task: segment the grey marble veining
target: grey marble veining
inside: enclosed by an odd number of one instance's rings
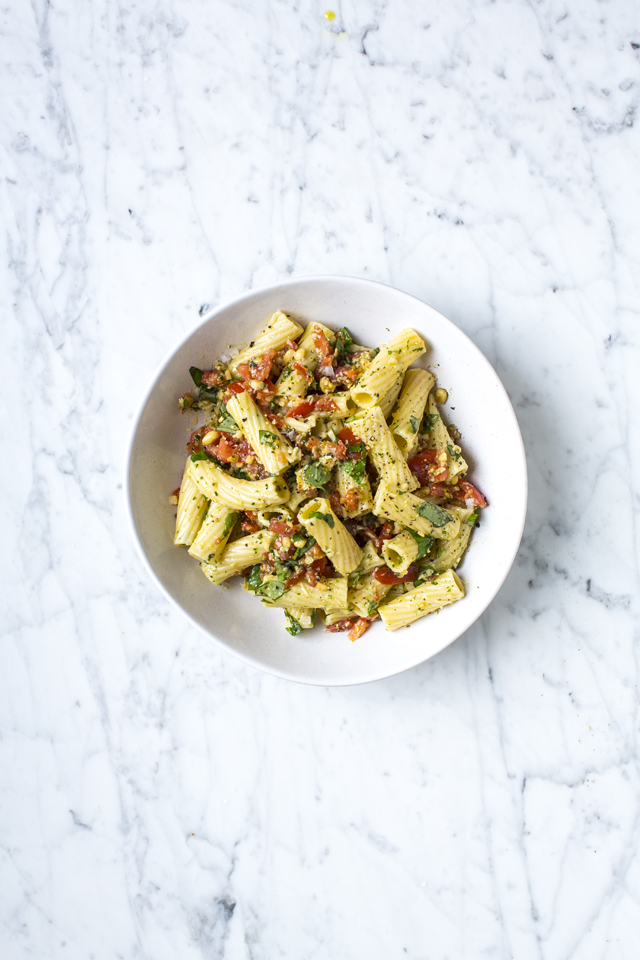
[[[322,4],[269,2],[9,0],[0,11],[3,348],[0,353],[4,522],[0,656],[0,952],[3,958],[298,960],[477,960],[637,960],[640,923],[638,714],[639,218],[640,7],[631,1],[338,3],[331,23]],[[128,429],[145,383],[164,354],[208,307],[263,283],[317,272],[376,278],[417,295],[454,320],[484,351],[508,387],[529,455],[530,509],[521,551],[505,586],[481,620],[450,648],[414,671],[360,689],[308,689],[261,675],[218,651],[162,599],[138,561],[125,523],[120,474]]]

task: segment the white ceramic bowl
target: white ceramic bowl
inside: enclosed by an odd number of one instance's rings
[[[126,464],[125,486],[133,534],[145,565],[162,591],[205,633],[239,659],[280,677],[313,684],[332,685],[356,684],[391,676],[429,659],[461,635],[486,609],[507,576],[520,542],[526,513],[527,483],[525,454],[516,418],[504,388],[484,355],[454,324],[425,303],[391,287],[365,280],[332,275],[294,280],[250,292],[207,314],[202,323],[177,345],[155,375],[134,422]],[[375,347],[404,326],[416,329],[429,345],[424,361],[449,391],[450,418],[461,430],[463,451],[470,465],[469,476],[484,493],[490,504],[458,571],[468,590],[464,599],[397,632],[387,633],[379,621],[359,640],[352,644],[343,633],[326,633],[320,625],[293,638],[285,632],[282,610],[268,610],[244,590],[240,580],[225,588],[212,586],[185,549],[172,546],[175,510],[168,504],[171,491],[179,485],[186,456],[185,443],[190,421],[177,410],[177,398],[191,388],[190,365],[206,368],[230,345],[246,344],[277,308],[305,323],[316,320],[336,329],[346,324],[358,342]]]

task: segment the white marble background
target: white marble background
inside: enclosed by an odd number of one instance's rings
[[[428,0],[339,2],[331,25],[322,17],[330,2],[267,0],[7,0],[1,9],[2,421],[3,506],[0,713],[0,951],[1,959],[270,960],[637,960],[640,949],[640,818],[638,617],[640,162],[640,6],[633,0]],[[162,356],[208,306],[279,278],[329,272],[376,278],[418,295],[453,319],[488,354],[513,399],[528,450],[531,491],[525,538],[515,567],[491,608],[465,636],[429,663],[388,681],[350,689],[305,688],[260,674],[218,651],[165,602],[142,569],[125,524],[121,474],[126,436],[144,385]]]

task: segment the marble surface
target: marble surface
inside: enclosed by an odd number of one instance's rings
[[[0,954],[4,960],[32,958],[171,960],[354,960],[637,960],[640,929],[640,770],[638,760],[638,366],[640,6],[630,0],[340,2],[330,23],[321,3],[269,0],[6,1],[0,12],[3,247],[0,273],[3,501],[0,703]],[[257,285],[316,272],[377,278],[427,300],[465,330],[493,362],[515,405],[529,456],[530,508],[522,548],[506,584],[487,612],[466,635],[430,662],[393,679],[349,689],[306,688],[260,674],[219,651],[164,601],[143,570],[126,526],[120,476],[127,433],[144,386],[161,358],[207,307]]]

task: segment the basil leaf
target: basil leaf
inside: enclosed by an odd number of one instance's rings
[[[479,516],[477,512],[475,512],[464,522],[470,526],[474,526],[477,521]]]
[[[204,450],[199,452],[191,455],[191,460],[195,462],[198,461],[208,461],[213,462],[217,464],[217,462],[214,457],[209,456]]]
[[[223,539],[229,535],[239,515],[237,512],[231,512],[226,515],[222,536]]]
[[[285,592],[285,588],[284,584],[278,580],[268,580],[270,581],[263,582],[258,591],[260,595],[272,600],[277,600]]]
[[[373,616],[376,612],[377,608],[377,604],[372,601],[369,601],[367,605],[367,612],[368,616]]]
[[[285,629],[290,635],[295,636],[300,633],[303,629],[300,624],[292,615],[288,610],[285,610],[286,625]]]
[[[435,425],[440,418],[437,414],[425,414],[423,418],[421,427],[420,432],[425,433],[431,432]]]
[[[202,382],[203,370],[200,369],[194,366],[189,368],[189,372],[196,386],[199,388],[202,386]]]
[[[363,460],[354,460],[348,461],[343,461],[342,465],[346,473],[350,475],[358,484],[362,484],[365,476],[366,470],[365,464]]]
[[[345,347],[350,346],[355,342],[349,330],[345,326],[340,329],[336,335],[336,339],[340,339],[343,343]]]
[[[407,531],[411,537],[415,540],[418,545],[418,554],[416,559],[422,559],[428,552],[431,548],[435,540],[433,536],[429,535],[422,537],[416,532],[408,528]]]
[[[413,434],[418,433],[418,428],[420,424],[419,418],[411,414],[410,419],[410,429]]]
[[[359,442],[359,443],[347,445],[349,452],[354,454],[359,453],[364,454],[365,450],[365,446],[363,442]]]
[[[457,461],[460,459],[460,454],[455,448],[452,444],[447,444],[447,449],[451,458]]]
[[[278,580],[284,583],[290,578],[292,572],[288,565],[284,563],[278,559],[275,560],[276,570]]]
[[[260,564],[253,565],[248,575],[245,579],[245,582],[249,590],[256,592],[260,589],[262,582],[260,568]]]
[[[295,553],[293,557],[294,560],[298,560],[301,557],[316,543],[315,538],[311,537],[308,537],[305,543],[297,548]]]
[[[308,465],[305,469],[303,475],[305,481],[310,487],[323,488],[327,484],[331,477],[331,470],[327,468],[317,461]]]
[[[226,432],[239,432],[239,428],[236,422],[227,411],[226,405],[222,402],[219,408],[217,429]]]
[[[436,527],[442,527],[449,523],[454,519],[452,515],[442,508],[435,504],[425,501],[417,509],[418,514],[432,523]]]
[[[325,521],[332,530],[335,526],[333,515],[329,514],[324,514],[318,511],[316,511],[309,514],[309,519],[314,518]]]
[[[419,578],[412,582],[412,586],[415,588],[427,582],[428,578],[436,572],[432,566],[427,566],[421,570]]]

